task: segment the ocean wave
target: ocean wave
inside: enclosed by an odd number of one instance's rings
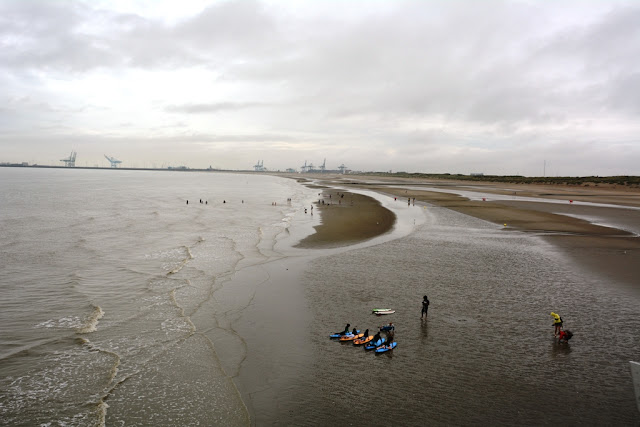
[[[68,329],[77,329],[82,327],[83,323],[81,318],[77,316],[69,316],[58,319],[50,319],[40,323],[34,326],[36,328],[45,328]]]
[[[82,334],[94,332],[97,330],[97,325],[100,319],[104,316],[104,312],[101,307],[97,306],[93,306],[94,308],[93,312],[86,318],[83,325],[77,329],[77,333]]]

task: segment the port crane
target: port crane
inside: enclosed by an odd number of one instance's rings
[[[324,173],[326,168],[326,159],[325,157],[323,164],[320,166],[319,166],[321,173]]]
[[[263,165],[264,161],[263,160],[259,160],[255,166],[254,164],[254,169],[256,172],[260,172],[265,171],[265,169]]]
[[[110,157],[105,154],[105,158],[110,162],[111,168],[117,168],[120,163],[122,163],[122,161],[118,160],[113,157]]]
[[[78,154],[74,151],[72,151],[69,157],[64,159],[61,159],[60,161],[65,163],[65,167],[75,167],[76,154]]]

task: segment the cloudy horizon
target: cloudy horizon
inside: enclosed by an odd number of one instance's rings
[[[104,154],[121,159],[123,167],[187,166],[193,168],[250,169],[260,159],[269,170],[299,169],[305,162],[335,170],[342,163],[352,170],[543,176],[640,175],[640,3],[633,1],[373,1],[157,1],[3,0],[0,4],[0,86],[0,161],[58,165],[74,149],[78,166],[109,166]]]

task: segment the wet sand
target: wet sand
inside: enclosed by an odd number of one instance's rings
[[[319,201],[315,203],[315,211],[321,215],[321,224],[315,227],[315,233],[302,240],[297,246],[301,248],[329,248],[338,247],[355,243],[372,238],[390,231],[396,220],[394,213],[383,207],[377,200],[370,197],[355,193],[326,188],[322,191]]]
[[[578,201],[640,207],[640,189],[624,188],[613,186],[599,188],[593,187],[574,187],[554,185],[516,185],[487,183],[449,182],[427,182],[415,179],[372,181],[370,177],[349,177],[348,185],[380,192],[398,198],[397,203],[404,203],[407,198],[452,210],[503,226],[505,231],[514,230],[540,234],[547,240],[594,274],[608,276],[640,291],[640,237],[627,229],[640,226],[640,211],[605,207],[592,207],[574,204],[569,201]],[[382,227],[378,229],[376,223],[388,221],[384,215],[384,210],[375,209],[365,210],[367,206],[373,207],[376,203],[369,203],[356,210],[338,212],[328,209],[322,212],[322,226],[317,228],[316,233],[301,243],[302,247],[327,247],[344,245],[360,238],[371,238],[373,233],[387,231]],[[472,201],[456,194],[389,187],[398,184],[409,186],[421,185],[437,187],[446,191],[461,189],[487,193],[487,201]],[[491,201],[491,194],[516,195],[520,197],[540,197],[560,200],[563,204],[539,203],[515,200]],[[606,219],[606,225],[598,225],[574,216],[595,216]],[[323,181],[328,185],[345,185],[344,177],[336,176]],[[344,233],[356,226],[352,235]],[[358,220],[357,215],[365,215],[362,222]],[[338,214],[348,214],[348,221]]]
[[[409,236],[366,247],[346,247],[381,232],[372,224],[377,215],[387,213],[376,208],[343,209],[342,204],[314,212],[323,215],[313,239],[304,239],[304,255],[292,256],[256,268],[256,278],[250,282],[262,283],[242,321],[233,326],[247,341],[247,354],[237,379],[251,409],[254,425],[376,424],[385,421],[410,425],[542,425],[560,423],[579,425],[634,425],[638,420],[626,362],[637,355],[637,297],[629,298],[610,282],[631,281],[637,271],[624,255],[628,244],[635,256],[636,236],[559,214],[547,204],[522,202],[472,202],[451,194],[415,192],[416,206],[407,207],[405,190],[369,185],[360,186],[387,194],[398,191],[398,209],[426,209],[427,222]],[[345,322],[371,331],[391,319],[397,326],[398,350],[378,357],[359,348],[330,341],[326,333],[343,328]],[[559,311],[576,336],[569,347],[554,342],[548,311]],[[420,300],[427,292],[432,302],[428,321],[419,319]],[[371,307],[392,306],[398,313],[384,319],[371,315]],[[622,211],[603,208],[622,224],[636,223],[637,212],[626,218]],[[335,191],[330,185],[346,186],[339,178],[321,189],[325,196]],[[616,325],[617,346],[611,348],[610,322]],[[558,412],[554,393],[561,395],[565,410]],[[582,263],[583,269],[575,270],[567,255]],[[395,416],[390,420],[383,416],[388,410]],[[594,214],[586,206],[579,213]],[[368,212],[367,221],[357,218]]]

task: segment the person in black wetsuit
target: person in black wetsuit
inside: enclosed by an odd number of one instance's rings
[[[421,318],[426,317],[427,317],[428,312],[428,308],[430,303],[426,295],[423,298],[422,305],[422,309]]]
[[[350,324],[346,324],[346,327],[345,325],[344,331],[343,331],[338,334],[342,335],[345,335],[349,333]]]
[[[374,336],[372,340],[373,343],[375,343],[379,340],[381,339],[380,333],[378,331]]]

